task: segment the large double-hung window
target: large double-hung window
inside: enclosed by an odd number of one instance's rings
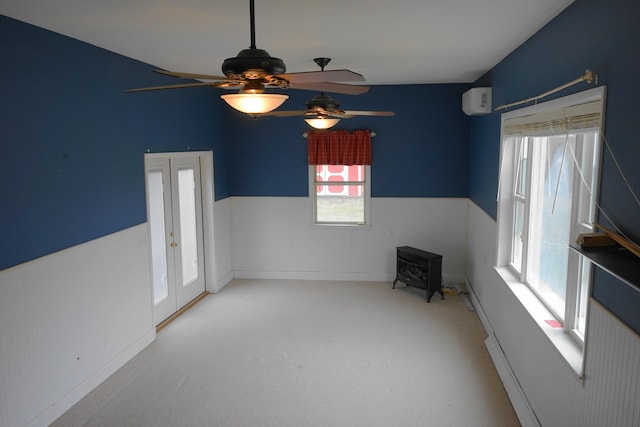
[[[498,200],[498,267],[508,270],[517,282],[525,284],[553,315],[554,321],[579,342],[584,342],[587,306],[591,279],[591,267],[588,261],[569,248],[579,234],[593,231],[593,223],[596,219],[596,201],[598,190],[604,98],[604,88],[597,88],[585,92],[503,114],[500,177]]]

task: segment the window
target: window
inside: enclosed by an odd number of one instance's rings
[[[345,225],[360,226],[369,225],[371,145],[371,132],[364,130],[351,131],[334,130],[330,131],[314,131],[308,133],[309,192],[312,208],[312,224],[333,225]]]
[[[596,220],[596,200],[601,152],[600,136],[603,108],[604,88],[598,88],[564,98],[503,114],[502,119],[501,167],[498,200],[498,267],[506,267],[520,283],[525,284],[564,328],[580,342],[584,342],[587,306],[591,280],[591,264],[568,247],[579,234],[593,231],[592,223]]]
[[[365,165],[310,165],[309,170],[310,194],[312,199],[313,211],[313,223],[318,224],[351,225],[368,225],[368,210],[370,194],[368,177],[370,167]]]

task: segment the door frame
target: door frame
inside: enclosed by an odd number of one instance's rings
[[[198,157],[200,161],[200,172],[202,199],[202,218],[203,224],[204,262],[205,290],[212,293],[216,291],[216,275],[214,233],[214,172],[213,151],[188,151],[186,152],[171,152],[149,153],[144,153],[145,195],[145,201],[146,205],[148,242],[150,242],[150,227],[148,219],[150,217],[149,208],[149,198],[146,180],[146,173],[148,165],[148,160],[162,158],[173,158]],[[149,264],[151,275],[153,273],[151,256],[150,255]],[[153,308],[153,286],[151,286],[151,303]],[[151,247],[149,244],[149,254],[151,254]]]

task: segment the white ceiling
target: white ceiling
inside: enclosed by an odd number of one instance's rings
[[[490,69],[575,0],[257,0],[255,5],[256,25],[256,46],[285,61],[288,72],[319,70],[312,58],[323,56],[333,58],[327,69],[346,68],[363,74],[369,84],[457,83],[472,82]],[[7,16],[57,32],[168,70],[219,75],[222,62],[250,45],[249,0],[0,0],[0,12]]]

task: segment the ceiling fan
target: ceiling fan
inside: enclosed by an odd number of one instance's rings
[[[158,73],[184,79],[211,80],[206,82],[188,83],[130,89],[125,92],[135,92],[207,86],[229,89],[240,89],[238,94],[221,95],[223,99],[233,107],[245,113],[262,113],[271,111],[281,105],[289,97],[285,95],[264,93],[266,88],[299,89],[330,92],[355,95],[364,93],[370,90],[368,86],[347,84],[338,82],[361,82],[365,80],[362,75],[346,69],[327,71],[321,71],[286,73],[286,66],[280,58],[271,57],[265,50],[255,48],[255,27],[254,0],[250,0],[250,19],[251,41],[250,47],[239,52],[236,57],[226,59],[222,65],[223,76],[177,72],[162,70],[152,70]]]
[[[359,116],[394,116],[396,113],[389,111],[372,111],[350,110],[340,110],[338,101],[324,94],[324,91],[305,103],[307,110],[282,111],[275,111],[251,114],[254,117],[260,117],[264,116],[277,117],[304,116],[307,123],[311,126],[318,129],[327,129],[338,123],[340,119],[344,119]],[[320,73],[325,72],[324,67],[330,62],[330,58],[315,58],[314,60],[321,69]]]

